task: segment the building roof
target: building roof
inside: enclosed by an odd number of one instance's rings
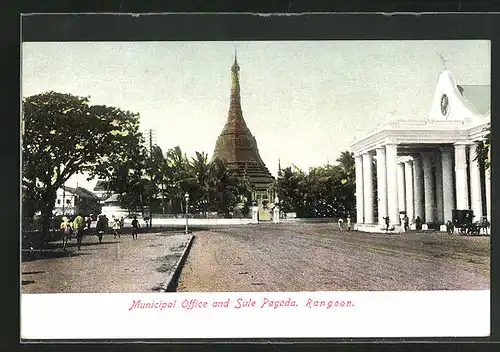
[[[94,191],[108,191],[108,188],[109,182],[105,180],[98,180],[94,188]]]
[[[490,110],[491,98],[491,85],[461,85],[458,87],[463,89],[461,92],[463,97],[468,100],[475,109],[477,113],[482,114],[486,114]]]
[[[76,188],[64,186],[61,188],[63,189],[67,192],[74,194],[79,197],[82,198],[92,199],[97,200],[100,198],[90,191],[82,187],[76,187]]]
[[[117,194],[113,194],[108,197],[108,198],[103,201],[103,203],[106,203],[119,202],[119,195]]]

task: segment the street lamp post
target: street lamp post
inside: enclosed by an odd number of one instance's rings
[[[188,234],[188,205],[189,199],[189,195],[186,191],[185,195],[186,207],[186,226],[185,233]]]

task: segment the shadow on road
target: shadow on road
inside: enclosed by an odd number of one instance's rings
[[[26,275],[37,274],[45,273],[45,271],[32,271],[30,272],[22,272],[22,275]]]
[[[89,254],[78,252],[71,251],[55,250],[44,250],[30,251],[24,250],[22,253],[22,262],[27,262],[37,260],[51,259],[75,257],[83,255],[89,255]]]
[[[111,244],[120,243],[117,241],[108,241],[102,240],[104,241],[100,243],[98,242],[86,242],[84,241],[81,245],[81,247],[85,247],[101,245],[106,244]],[[60,242],[51,242],[46,245],[45,249],[48,250],[62,249],[62,243]],[[75,240],[73,238],[73,242],[68,242],[66,246],[68,248],[77,248],[77,244]]]

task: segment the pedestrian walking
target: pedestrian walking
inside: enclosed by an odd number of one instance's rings
[[[86,228],[89,229],[91,228],[92,220],[92,214],[88,215],[85,219]]]
[[[351,219],[349,215],[347,217],[347,230],[350,231],[351,229]]]
[[[338,226],[340,231],[343,231],[343,220],[344,219],[340,218],[338,220]]]
[[[102,239],[107,229],[108,225],[107,217],[104,215],[100,215],[97,222],[96,226],[97,234],[99,241],[99,243],[102,243]]]
[[[63,250],[66,250],[67,243],[71,235],[72,230],[72,225],[68,218],[64,216],[61,221],[60,228],[62,232],[62,246]]]
[[[119,218],[117,217],[115,219],[114,217],[113,229],[114,237],[115,239],[118,235],[118,238],[120,238],[120,233],[121,223]]]
[[[75,219],[73,223],[74,232],[76,237],[77,241],[78,250],[80,250],[84,233],[84,228],[85,226],[83,217],[79,214],[78,214]]]
[[[133,239],[137,239],[138,228],[140,227],[139,221],[138,221],[136,216],[135,215],[132,221],[132,233]]]

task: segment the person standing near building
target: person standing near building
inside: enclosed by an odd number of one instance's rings
[[[388,216],[382,218],[385,220],[386,230],[387,231],[389,231],[390,220]]]
[[[338,220],[338,226],[340,231],[343,231],[343,220],[344,219],[340,218]]]
[[[416,226],[416,230],[422,230],[422,221],[420,217],[421,216],[417,216],[416,220],[415,221]]]
[[[405,214],[403,219],[404,223],[404,231],[407,232],[409,231],[409,219],[407,215],[408,214]]]
[[[349,215],[347,217],[347,230],[350,231],[351,229],[351,219]]]
[[[82,249],[81,248],[82,241],[84,232],[84,228],[85,226],[83,217],[79,214],[78,214],[75,219],[73,223],[73,226],[75,234],[77,241],[78,250]]]
[[[135,215],[132,221],[132,233],[133,239],[137,239],[138,228],[140,227],[139,221],[138,221],[136,216]]]

